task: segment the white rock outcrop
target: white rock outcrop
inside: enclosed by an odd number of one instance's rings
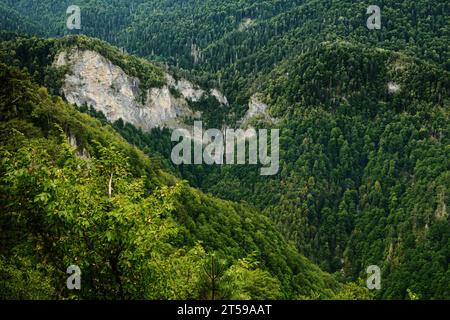
[[[261,101],[261,100],[258,96],[258,94],[254,94],[250,99],[248,106],[248,110],[243,119],[243,121],[245,121],[255,117],[268,119],[269,120],[271,119],[268,113],[268,110],[269,106]]]
[[[205,93],[205,91],[196,86],[195,86],[190,82],[184,79],[181,79],[177,81],[171,76],[167,74],[166,77],[168,81],[168,85],[176,90],[186,99],[193,102],[197,102],[201,100]]]
[[[184,79],[176,80],[166,73],[166,84],[160,88],[148,88],[144,94],[140,87],[140,80],[125,73],[123,69],[115,65],[110,61],[95,51],[74,48],[70,50],[62,51],[56,56],[54,65],[58,67],[65,66],[69,67],[69,71],[66,75],[64,83],[61,90],[68,102],[80,106],[86,104],[104,113],[108,120],[113,122],[120,119],[146,131],[156,127],[177,128],[181,126],[184,118],[189,117],[200,117],[199,113],[192,112],[187,101],[198,102],[206,92]],[[217,99],[220,103],[227,100],[218,92]],[[175,97],[172,93],[174,89],[181,94]],[[142,102],[143,96],[147,98]]]
[[[229,104],[228,99],[217,89],[211,89],[210,94],[215,97],[217,101],[223,105],[228,106]]]
[[[389,82],[388,85],[388,89],[389,93],[398,93],[401,89],[400,85],[394,82]]]
[[[238,28],[239,31],[242,32],[254,25],[256,23],[250,18],[244,18],[241,22]]]

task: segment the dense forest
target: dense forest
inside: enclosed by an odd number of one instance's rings
[[[287,243],[270,219],[245,203],[235,203],[217,199],[190,188],[186,183],[163,171],[158,161],[148,157],[117,134],[111,126],[78,111],[58,97],[51,97],[46,89],[33,83],[30,76],[17,69],[1,64],[1,151],[2,155],[1,172],[1,265],[2,270],[0,295],[1,299],[64,298],[142,299],[187,299],[210,298],[233,299],[326,298],[352,296],[370,298],[368,291],[356,284],[342,285],[332,276],[322,271],[297,252],[294,246]],[[76,262],[83,271],[83,286],[80,295],[75,296],[65,288],[65,268]]]
[[[60,36],[78,32],[103,39],[136,54],[154,60],[163,61],[186,70],[186,74],[197,79],[203,83],[223,89],[234,106],[237,114],[231,121],[235,121],[246,111],[241,107],[249,95],[249,88],[260,73],[267,74],[277,63],[315,47],[319,42],[343,40],[402,52],[434,62],[449,70],[448,40],[450,32],[448,22],[449,3],[445,0],[425,1],[405,1],[383,0],[379,4],[382,14],[382,30],[372,33],[366,26],[368,4],[361,1],[342,0],[334,1],[277,0],[273,1],[234,0],[174,1],[142,0],[81,0],[76,3],[82,9],[83,29],[70,31],[65,28],[66,10],[72,3],[68,0],[60,1],[2,0],[8,7],[24,16],[23,21],[31,20],[48,36]],[[8,30],[29,30],[27,26],[12,26]]]
[[[380,1],[382,30],[367,30],[367,3],[359,1],[251,0],[158,1],[154,0],[79,0],[83,29],[70,31],[65,28],[66,10],[71,1],[0,0],[0,33],[1,89],[0,93],[2,156],[0,175],[1,237],[0,266],[0,298],[207,299],[446,299],[450,298],[450,223],[448,204],[450,196],[450,110],[449,3],[445,1]],[[247,112],[249,100],[256,94],[268,107],[269,118],[255,118],[245,125],[280,129],[280,172],[272,177],[260,177],[258,166],[174,166],[170,160],[171,131],[165,127],[146,132],[120,120],[111,124],[105,116],[88,105],[75,107],[65,103],[60,91],[67,70],[52,66],[56,53],[73,46],[97,51],[130,75],[140,78],[142,87],[163,86],[163,73],[168,71],[209,88],[218,88],[226,94],[231,107],[219,112],[209,100],[198,101],[191,106],[203,112],[204,120],[212,127],[236,127]],[[84,271],[86,284],[78,297],[65,289],[65,268],[76,261]],[[368,265],[379,265],[383,276],[381,290],[369,292],[363,283]]]

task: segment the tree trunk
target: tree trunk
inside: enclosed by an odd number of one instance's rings
[[[111,199],[112,193],[112,186],[113,174],[112,172],[109,180],[108,190],[108,194]]]

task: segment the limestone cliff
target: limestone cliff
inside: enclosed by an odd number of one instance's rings
[[[61,51],[56,57],[54,63],[56,67],[68,67],[69,71],[65,76],[64,82],[61,91],[69,102],[78,106],[87,104],[104,113],[108,120],[112,122],[121,119],[145,131],[158,127],[178,128],[183,125],[183,119],[192,117],[196,118],[202,116],[189,108],[189,102],[198,102],[205,95],[213,95],[222,105],[228,105],[227,99],[218,91],[214,89],[208,93],[185,79],[176,80],[170,75],[166,73],[166,84],[158,88],[145,88],[143,92],[140,80],[125,73],[123,69],[115,65],[96,51],[73,48],[69,50]]]

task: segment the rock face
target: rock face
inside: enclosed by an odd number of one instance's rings
[[[90,157],[90,155],[88,152],[79,142],[75,135],[71,132],[69,132],[68,136],[68,140],[70,145],[77,150],[77,155],[82,158],[87,159],[91,158]]]
[[[215,97],[217,101],[223,105],[228,106],[229,104],[229,103],[227,99],[220,91],[216,89],[212,89],[210,92],[211,95]]]
[[[273,122],[274,120],[269,116],[268,111],[269,106],[261,101],[261,100],[258,96],[258,94],[254,94],[250,99],[248,106],[248,110],[247,112],[242,120],[244,122],[250,119],[255,118],[260,118]]]
[[[257,119],[258,121],[262,120],[268,123],[276,124],[279,120],[270,116],[268,112],[269,110],[269,106],[263,102],[258,93],[253,94],[250,98],[248,106],[248,110],[244,117],[239,121],[239,124],[244,127],[247,127],[249,123],[252,119]]]
[[[120,119],[146,131],[156,127],[178,128],[183,126],[183,120],[188,117],[200,117],[199,113],[193,112],[189,107],[189,101],[195,102],[200,100],[206,92],[184,79],[176,80],[166,73],[166,85],[160,88],[149,88],[142,92],[139,79],[128,75],[119,67],[95,51],[74,49],[59,52],[55,59],[54,65],[58,67],[69,66],[69,72],[66,76],[61,91],[69,102],[78,106],[86,104],[104,113],[108,120],[113,122]],[[217,92],[217,100],[223,104],[227,99]],[[174,96],[173,92],[179,92]],[[146,97],[145,101],[141,100]]]
[[[388,85],[388,89],[389,93],[396,93],[400,92],[401,88],[400,85],[394,82],[389,82]]]
[[[250,100],[249,105],[249,109],[245,117],[248,119],[253,117],[262,115],[263,116],[267,116],[267,112],[268,106],[260,101],[256,95],[253,95]]]
[[[190,82],[184,79],[181,79],[177,81],[171,76],[167,74],[166,76],[167,80],[169,86],[178,91],[184,98],[189,100],[193,102],[198,102],[202,98],[205,93],[205,91],[195,86]]]
[[[249,28],[256,23],[250,18],[244,18],[241,22],[238,29],[241,33],[242,32]]]

